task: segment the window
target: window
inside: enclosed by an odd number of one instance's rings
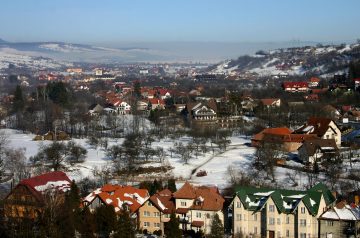
[[[160,228],[160,223],[154,223],[154,227],[159,228]]]
[[[150,217],[150,212],[148,211],[144,211],[143,215],[144,213],[144,217]]]
[[[196,218],[201,218],[201,212],[196,212]]]
[[[187,203],[185,201],[181,201],[181,206],[187,206]]]
[[[154,212],[154,217],[160,217],[160,212]]]
[[[290,218],[288,214],[286,217],[286,224],[290,224]]]
[[[148,206],[152,207],[153,205],[149,200],[148,202]]]
[[[305,214],[305,207],[301,207],[301,214]]]
[[[301,227],[305,227],[306,225],[306,219],[300,219],[300,225]],[[305,235],[306,237],[306,234]]]
[[[286,237],[290,237],[290,233],[289,230],[286,230]]]
[[[253,214],[253,220],[256,221],[257,221],[257,214]]]
[[[254,227],[254,234],[257,234],[257,227]]]
[[[300,238],[306,238],[306,233],[300,233]]]
[[[150,222],[144,222],[144,227],[150,227]]]
[[[170,218],[170,214],[165,214],[165,216],[164,214],[165,218]]]
[[[269,225],[274,225],[275,223],[275,218],[269,218]]]
[[[281,237],[281,235],[280,231],[277,231],[277,237]]]
[[[274,212],[275,208],[274,209],[274,205],[269,205],[269,212]]]
[[[210,213],[206,213],[206,217],[207,219],[211,219],[211,214]]]
[[[277,218],[277,224],[280,225],[281,223],[281,219],[279,218]]]
[[[326,226],[333,226],[334,224],[334,222],[332,221],[326,221]]]
[[[236,205],[237,208],[241,208],[241,202],[237,202]]]
[[[237,221],[241,221],[242,219],[242,215],[240,214],[236,214],[236,219]]]

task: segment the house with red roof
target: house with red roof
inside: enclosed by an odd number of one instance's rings
[[[320,79],[316,77],[312,77],[309,79],[308,86],[311,88],[315,88],[319,86],[320,80]]]
[[[106,205],[114,207],[116,213],[120,213],[124,208],[131,214],[133,218],[138,218],[138,209],[147,201],[149,197],[149,192],[145,189],[140,189],[130,186],[115,185],[107,184],[102,187],[97,189],[84,198],[83,199],[83,205],[88,206],[90,211],[92,212],[98,207],[102,205]]]
[[[146,229],[149,233],[153,233],[161,230],[161,233],[164,234],[164,229],[165,225],[170,219],[171,213],[175,212],[175,203],[173,198],[172,193],[169,189],[165,189],[158,192],[150,197],[139,209],[139,229],[144,230]]]
[[[224,222],[223,205],[225,200],[220,194],[217,187],[203,186],[194,186],[187,182],[176,192],[172,194],[175,200],[176,213],[179,218],[181,228],[184,230],[189,230],[191,229],[197,232],[197,231],[202,230],[205,234],[209,234],[211,229],[211,222],[215,214],[217,214],[222,222]]]
[[[267,143],[279,145],[280,149],[283,151],[290,152],[294,152],[298,150],[298,149],[302,144],[305,139],[312,137],[317,137],[314,135],[294,134],[293,131],[285,127],[281,127],[277,128],[267,128],[257,134],[254,135],[251,140],[252,142],[252,146],[257,147],[261,146],[262,143]]]
[[[360,78],[355,78],[354,80],[353,78],[354,84],[354,89],[357,90],[360,86]]]
[[[281,99],[279,98],[269,98],[265,99],[260,99],[261,104],[265,107],[268,108],[276,107],[280,107],[281,105]]]
[[[294,134],[301,134],[314,135],[318,137],[318,138],[327,139],[334,139],[336,143],[336,144],[339,148],[341,145],[341,132],[339,128],[333,120],[328,118],[316,117],[312,117],[308,119],[309,120],[305,124],[296,130],[295,129]]]
[[[4,214],[6,218],[20,218],[35,219],[40,216],[47,202],[46,196],[50,193],[53,195],[58,196],[60,200],[63,200],[65,192],[69,191],[72,182],[67,175],[63,172],[59,171],[55,171],[32,177],[28,179],[24,179],[8,194],[4,200]]]
[[[308,82],[284,82],[282,85],[283,89],[287,92],[307,92],[309,91],[309,87]]]
[[[149,101],[149,107],[151,103],[151,108],[152,110],[157,109],[165,109],[165,105],[166,105],[165,101],[163,99],[155,98],[151,98],[147,101]]]

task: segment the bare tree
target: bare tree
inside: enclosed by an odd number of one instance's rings
[[[16,184],[23,179],[30,177],[30,167],[29,167],[26,162],[25,151],[24,147],[19,149],[9,149],[6,153],[5,164],[5,168],[12,173],[14,181]]]

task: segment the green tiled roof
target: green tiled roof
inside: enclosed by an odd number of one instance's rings
[[[335,199],[332,194],[325,185],[321,184],[317,184],[312,188],[306,191],[287,190],[279,189],[262,188],[250,187],[238,187],[236,190],[236,194],[239,198],[243,204],[246,209],[254,212],[259,211],[263,208],[267,201],[271,198],[274,202],[279,212],[284,213],[293,213],[297,206],[302,201],[312,215],[316,215],[318,212],[320,201],[323,196],[327,206],[331,204],[335,201]]]

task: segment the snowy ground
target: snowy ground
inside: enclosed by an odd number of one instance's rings
[[[167,153],[163,163],[174,168],[167,174],[173,176],[183,182],[187,180],[195,184],[202,185],[215,185],[222,189],[229,185],[229,180],[228,169],[230,166],[236,171],[249,172],[250,164],[253,159],[255,150],[253,147],[248,146],[250,139],[242,136],[232,136],[231,143],[223,153],[216,149],[213,154],[211,149],[206,153],[198,156],[198,158],[193,158],[186,164],[178,157],[174,155],[170,156],[169,149],[174,147],[174,141],[168,138],[153,143],[153,147],[162,147]],[[93,177],[93,169],[108,166],[112,166],[103,149],[99,147],[95,148],[89,145],[85,139],[74,139],[74,141],[87,149],[87,155],[85,161],[72,167],[70,172],[68,172],[69,177],[78,181],[83,178],[88,177]],[[33,141],[35,135],[31,134],[25,134],[15,130],[5,129],[1,129],[0,132],[5,132],[8,137],[10,147],[17,148],[24,148],[27,159],[35,155],[42,144],[48,144],[52,142],[48,141]],[[297,172],[288,168],[276,167],[276,183],[285,186],[292,186],[287,173],[294,174],[299,185],[297,188],[301,189],[307,186],[307,173]],[[207,172],[207,176],[201,177],[196,177],[196,172],[192,174],[193,169],[197,171],[204,170]],[[123,139],[109,139],[109,146],[116,144],[122,144]],[[190,137],[182,137],[176,141],[185,144],[190,141]],[[158,167],[162,165],[157,162],[152,162],[143,166],[151,166]],[[293,161],[289,161],[288,165],[297,167],[302,165]],[[165,174],[148,174],[143,177],[149,176],[153,178],[157,176],[162,176]]]
[[[192,159],[186,164],[178,157],[167,155],[164,162],[174,168],[170,173],[175,177],[184,180],[189,180],[197,184],[210,184],[222,187],[226,186],[227,182],[227,169],[230,165],[240,168],[245,168],[251,159],[254,149],[243,144],[248,143],[248,139],[236,137],[231,137],[231,143],[226,152],[222,153],[215,151],[214,155],[211,150],[205,154]],[[74,141],[87,149],[87,155],[84,162],[71,168],[69,176],[77,180],[86,177],[92,177],[94,168],[100,168],[103,166],[108,166],[110,162],[106,155],[105,151],[101,147],[95,148],[89,145],[85,139],[74,139]],[[27,159],[34,155],[38,152],[39,146],[51,143],[50,141],[33,141],[35,135],[31,134],[25,134],[16,130],[2,129],[1,131],[5,132],[8,137],[9,143],[9,147],[16,148],[24,148]],[[172,147],[174,142],[167,138],[158,142],[153,143],[153,147],[161,147],[166,151]],[[196,168],[198,170],[206,170],[209,176],[201,177],[192,176],[191,171]],[[109,146],[122,143],[124,139],[109,140]],[[185,144],[191,139],[188,137],[183,137],[178,140]],[[159,166],[159,163],[151,163],[146,166]]]

